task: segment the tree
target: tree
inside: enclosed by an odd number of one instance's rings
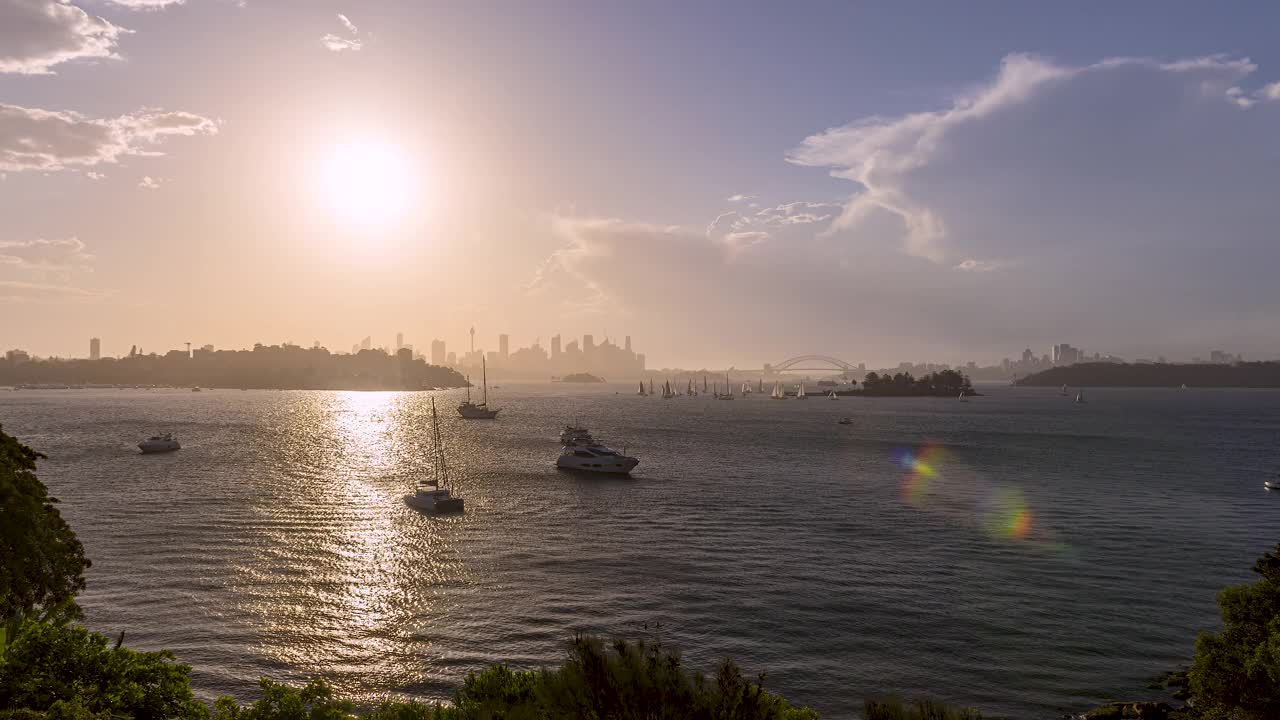
[[[1225,626],[1221,634],[1203,633],[1197,639],[1195,657],[1189,673],[1189,687],[1197,709],[1206,720],[1261,720],[1280,717],[1280,544],[1257,560],[1252,570],[1262,578],[1253,584],[1225,588],[1217,595],[1220,614]]]
[[[83,572],[90,564],[79,541],[56,507],[57,499],[49,495],[46,487],[35,475],[36,460],[43,456],[0,430],[0,619],[20,614],[50,615],[56,613],[72,616],[79,615],[72,598],[85,586]]]

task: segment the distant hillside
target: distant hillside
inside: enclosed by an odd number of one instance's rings
[[[572,383],[604,383],[604,379],[588,373],[576,373],[567,375],[560,379],[561,382]]]
[[[1053,368],[1019,379],[1016,384],[1022,386],[1059,386],[1178,387],[1184,384],[1190,387],[1280,388],[1280,362],[1252,362],[1231,364],[1161,364],[1087,363]]]

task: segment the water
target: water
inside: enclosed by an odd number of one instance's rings
[[[463,422],[451,412],[459,393],[442,393],[442,429],[469,512],[455,518],[422,517],[401,502],[415,471],[427,463],[428,394],[234,391],[30,391],[0,393],[3,427],[49,456],[40,469],[94,562],[83,599],[87,625],[148,649],[169,647],[191,666],[201,694],[253,698],[257,676],[289,681],[322,675],[344,692],[369,701],[384,696],[447,698],[467,672],[500,660],[526,669],[555,665],[574,630],[654,635],[682,648],[690,665],[710,669],[718,657],[733,656],[750,672],[768,670],[767,686],[830,717],[853,717],[864,696],[888,693],[974,705],[999,718],[1049,718],[1115,697],[1142,697],[1147,679],[1189,660],[1195,632],[1216,627],[1215,593],[1222,585],[1249,580],[1251,562],[1280,537],[1280,498],[1267,495],[1260,482],[1277,470],[1280,392],[1249,390],[1091,390],[1082,406],[1050,389],[992,387],[969,403],[938,399],[738,400],[639,398],[629,386],[506,386],[490,394],[505,408],[498,422]],[[553,469],[559,425],[575,419],[643,460],[632,480],[569,476]],[[923,454],[938,467],[923,495],[904,495],[904,469],[894,459],[931,441],[943,450]],[[185,445],[179,453],[141,457],[133,444],[160,429],[174,431]]]

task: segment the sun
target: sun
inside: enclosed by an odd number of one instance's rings
[[[384,226],[397,223],[405,217],[417,191],[416,178],[404,152],[389,144],[371,141],[353,141],[336,145],[326,150],[321,171],[323,201],[338,219],[349,224],[364,226]]]

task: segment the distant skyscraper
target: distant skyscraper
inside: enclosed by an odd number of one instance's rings
[[[506,334],[499,334],[499,347],[498,354],[501,359],[505,361],[509,356],[509,336]]]
[[[561,338],[558,333],[551,338],[551,357],[553,360],[558,359],[561,354]]]
[[[403,332],[397,332],[396,337],[396,342],[395,346],[397,351],[404,346],[403,337]]]
[[[457,364],[456,352],[448,352],[446,359],[446,365],[453,366]]]
[[[584,334],[582,344],[583,353],[588,355],[592,354],[595,348],[593,335],[589,334]]]
[[[95,361],[100,359],[100,339],[96,337],[90,338],[89,359]]]
[[[632,352],[632,347],[631,338],[628,334],[626,337],[625,335],[624,347],[627,352]]]
[[[441,366],[445,365],[447,361],[445,342],[436,338],[431,344],[431,364]]]

